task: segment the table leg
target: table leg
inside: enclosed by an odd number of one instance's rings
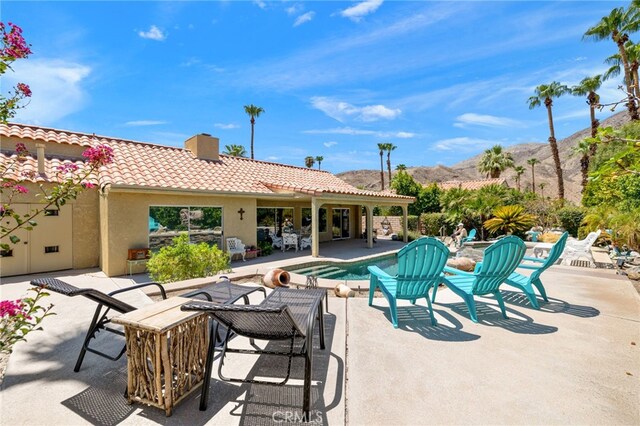
[[[163,333],[160,339],[161,345],[162,369],[162,376],[164,376],[164,384],[165,388],[164,397],[164,404],[167,418],[172,415],[173,402],[173,386],[172,381],[173,379],[171,361],[170,363],[168,344],[167,334]]]

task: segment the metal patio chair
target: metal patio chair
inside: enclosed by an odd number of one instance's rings
[[[159,288],[163,299],[166,299],[166,291],[162,285],[152,282],[139,284],[107,293],[91,288],[79,288],[55,278],[39,278],[31,281],[32,285],[41,287],[70,297],[83,296],[98,304],[82,345],[74,370],[77,373],[80,369],[86,352],[90,352],[113,361],[120,359],[127,349],[124,345],[120,352],[114,355],[99,350],[90,346],[91,340],[95,338],[98,333],[103,330],[117,335],[124,336],[122,331],[108,326],[111,321],[111,310],[121,315],[139,309],[114,297],[115,295],[150,286],[155,286]],[[266,292],[263,287],[252,287],[233,284],[227,280],[199,289],[191,291],[180,296],[191,298],[203,297],[208,300],[218,303],[233,303],[242,298],[247,305],[249,303],[248,295],[256,291]]]
[[[195,301],[184,304],[180,309],[188,311],[202,311],[208,313],[216,323],[223,325],[227,328],[218,369],[218,375],[222,381],[258,384],[285,385],[290,376],[293,357],[301,357],[305,358],[304,377],[303,418],[308,420],[311,401],[311,380],[313,353],[313,338],[315,322],[319,322],[320,349],[325,349],[324,334],[324,325],[322,299],[326,297],[326,289],[311,289],[301,290],[278,287],[259,305],[219,305],[214,303]],[[277,356],[288,357],[288,364],[286,376],[281,382],[264,381],[248,379],[230,378],[223,375],[222,371],[225,355],[232,353]],[[237,349],[228,347],[229,339],[232,333],[252,339],[283,341],[290,341],[288,352],[256,349]],[[207,358],[207,362],[199,409],[203,411],[207,409],[208,396],[212,367],[216,348],[211,338]],[[302,340],[302,345],[295,345],[296,340]],[[211,333],[216,333],[215,328]]]

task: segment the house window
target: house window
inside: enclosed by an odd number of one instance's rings
[[[278,236],[281,236],[284,225],[291,223],[295,229],[295,224],[293,223],[294,209],[289,207],[284,208],[257,208],[257,219],[258,233],[263,233],[274,234]]]
[[[222,248],[222,207],[185,206],[150,206],[149,211],[148,223],[149,237],[149,249],[157,250],[172,243],[173,238],[182,232],[188,232],[191,243],[198,243],[202,242]]]
[[[327,209],[325,208],[321,208],[320,207],[318,216],[319,220],[319,227],[318,225],[319,232],[327,232]]]

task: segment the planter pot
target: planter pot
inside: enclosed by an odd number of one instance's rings
[[[263,284],[267,287],[271,288],[282,287],[288,287],[290,280],[290,275],[287,271],[280,269],[274,269],[267,272],[263,278]]]

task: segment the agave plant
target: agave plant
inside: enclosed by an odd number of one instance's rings
[[[493,213],[494,217],[484,222],[484,226],[490,233],[494,234],[500,232],[510,235],[518,231],[525,231],[534,225],[536,218],[535,216],[525,212],[524,207],[517,205],[509,205],[496,208]]]

